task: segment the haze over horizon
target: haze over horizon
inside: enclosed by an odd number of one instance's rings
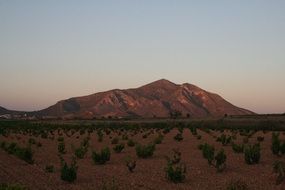
[[[216,93],[235,105],[259,113],[285,113],[285,90],[284,85],[285,77],[284,73],[285,69],[285,1],[279,0],[272,2],[263,0],[241,1],[145,1],[38,1],[34,0],[20,1],[0,1],[0,105],[8,109],[29,111],[42,109],[52,105],[60,100],[113,89],[122,89],[135,88],[163,78],[178,84],[189,83],[196,85],[208,91]]]

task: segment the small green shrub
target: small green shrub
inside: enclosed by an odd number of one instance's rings
[[[16,151],[18,147],[17,143],[13,142],[9,144],[6,150],[9,154],[14,154]]]
[[[26,162],[30,164],[33,164],[34,160],[33,162],[33,153],[30,147],[22,148],[18,147],[16,150],[15,155]]]
[[[254,144],[256,145],[249,145],[245,147],[244,151],[244,155],[245,161],[246,163],[251,165],[252,164],[258,164],[260,159],[260,145],[258,144]]]
[[[216,154],[215,159],[215,166],[218,172],[220,172],[224,170],[226,166],[226,160],[227,158],[225,154],[223,149],[221,150]]]
[[[277,133],[272,133],[271,148],[273,154],[277,155],[281,155],[285,154],[285,142],[281,142],[279,138],[279,132]]]
[[[212,146],[206,143],[204,144],[199,145],[199,149],[202,150],[203,156],[206,160],[207,158],[208,163],[210,166],[214,166],[217,170],[217,172],[221,172],[225,169],[226,165],[226,160],[227,158],[225,154],[223,149],[219,151],[215,154],[215,148]]]
[[[122,142],[121,144],[117,144],[117,145],[113,147],[113,150],[117,153],[123,152],[122,151],[125,147],[125,146]]]
[[[76,157],[80,159],[83,159],[86,154],[88,151],[89,146],[89,142],[90,138],[89,137],[85,137],[87,138],[84,138],[80,145],[80,147],[76,148],[74,152]]]
[[[164,133],[162,134],[166,134],[170,132],[171,130],[171,128],[169,127],[165,127],[167,128],[164,128],[162,132]]]
[[[106,162],[110,160],[111,152],[110,154],[110,150],[107,146],[106,148],[103,148],[100,153],[98,153],[95,151],[92,152],[92,158],[95,164],[101,165],[106,163]]]
[[[276,185],[279,185],[285,181],[285,163],[281,161],[276,161],[275,163],[274,161],[273,168],[274,173],[276,173],[277,174]]]
[[[165,166],[166,178],[170,181],[171,181],[175,183],[180,183],[184,181],[186,176],[186,165],[181,163],[180,164],[181,158],[181,152],[177,149],[173,149],[173,153],[172,156],[166,156],[167,164],[166,168]]]
[[[197,128],[195,127],[190,127],[190,130],[193,136],[196,136],[197,134]]]
[[[161,144],[164,137],[162,136],[164,135],[159,134],[154,140],[154,144]]]
[[[279,155],[280,152],[281,142],[279,138],[279,133],[274,133],[273,131],[272,136],[272,140],[271,149],[273,154],[275,155]]]
[[[285,142],[284,142],[280,144],[279,151],[281,155],[284,155],[285,153]]]
[[[223,146],[225,146],[229,144],[230,142],[231,144],[232,138],[233,137],[229,136],[228,137],[224,134],[221,135],[221,136],[217,138],[217,141],[222,143]]]
[[[154,152],[155,148],[155,145],[154,144],[144,145],[137,144],[136,147],[136,153],[139,158],[147,158],[152,156]]]
[[[122,136],[122,140],[128,140],[128,138],[129,138],[127,134],[125,134]]]
[[[206,143],[205,144],[201,146],[201,148],[203,155],[204,158],[207,159],[209,165],[211,165],[213,160],[214,160],[215,148],[212,146]]]
[[[45,171],[48,173],[53,173],[55,170],[53,165],[48,165],[45,167]]]
[[[183,134],[184,128],[182,127],[178,127],[178,129],[179,133]]]
[[[238,144],[232,143],[232,148],[235,153],[243,153],[244,149],[244,144]]]
[[[167,156],[165,157],[167,161],[167,163],[173,164],[177,164],[180,163],[181,159],[181,152],[177,149],[173,149],[172,152],[173,150],[173,155],[172,153],[171,157]]]
[[[89,147],[89,145],[90,137],[89,136],[85,138],[84,138],[80,145],[80,146],[85,147]]]
[[[131,139],[128,139],[127,144],[130,148],[131,147],[135,146],[135,142]]]
[[[186,176],[186,168],[185,164],[180,164],[182,163],[175,165],[168,163],[167,164],[167,165],[165,169],[166,174],[166,178],[170,181],[174,182],[175,183],[180,183],[184,181]]]
[[[76,162],[76,158],[75,160],[74,158],[70,166],[68,166],[68,165],[63,159],[62,157],[61,160],[61,178],[63,181],[72,182],[76,180],[77,178],[77,173],[78,167]]]
[[[82,159],[83,159],[86,154],[88,149],[85,147],[80,147],[74,150],[76,151],[74,153],[77,158]]]
[[[62,141],[60,141],[58,145],[58,152],[61,154],[65,154],[66,153],[65,148],[65,143]]]
[[[132,159],[131,157],[127,157],[125,160],[126,165],[128,169],[132,174],[136,166],[136,160]]]
[[[98,142],[102,142],[103,141],[103,137],[104,135],[102,131],[100,130],[98,130],[97,133],[98,138]]]
[[[174,140],[178,141],[179,142],[183,140],[183,138],[182,133],[179,133],[174,136]]]

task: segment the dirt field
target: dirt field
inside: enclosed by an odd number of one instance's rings
[[[209,134],[198,129],[198,135],[202,135],[200,140],[191,134],[190,129],[184,129],[183,134],[183,139],[180,143],[172,138],[178,133],[178,129],[174,128],[169,133],[165,134],[162,143],[156,145],[156,150],[151,158],[143,159],[136,156],[135,147],[131,147],[127,146],[127,140],[122,140],[123,132],[119,135],[117,130],[113,131],[108,135],[104,133],[103,142],[98,142],[98,137],[95,131],[90,134],[90,146],[87,153],[83,159],[77,159],[78,170],[76,182],[71,183],[65,182],[60,179],[60,160],[58,156],[58,143],[57,139],[59,135],[55,129],[53,139],[20,134],[11,133],[5,137],[0,135],[0,142],[15,142],[22,146],[26,146],[28,142],[29,138],[34,138],[38,144],[39,141],[43,146],[32,145],[34,164],[29,164],[22,160],[0,149],[0,183],[6,183],[21,184],[32,190],[50,189],[54,190],[59,189],[71,189],[73,190],[82,189],[86,190],[103,189],[104,184],[110,188],[111,184],[113,180],[117,188],[127,190],[139,189],[152,190],[162,189],[166,190],[179,189],[226,189],[228,185],[231,181],[240,180],[247,184],[248,189],[285,189],[285,184],[275,185],[276,176],[273,172],[272,164],[277,160],[285,161],[284,157],[274,156],[271,151],[271,141],[272,131],[258,131],[249,138],[249,144],[257,143],[257,137],[260,136],[264,137],[264,141],[260,142],[261,148],[261,158],[259,164],[253,165],[247,165],[244,160],[244,153],[238,154],[233,151],[231,145],[224,146],[219,142],[216,141],[215,136],[219,136],[223,133],[211,130]],[[166,161],[165,156],[170,154],[173,148],[178,148],[182,154],[182,162],[186,164],[187,168],[186,178],[184,182],[176,184],[167,180],[165,172]],[[207,160],[203,158],[201,150],[198,149],[198,145],[206,142],[212,145],[218,150],[223,148],[227,156],[226,164],[226,168],[223,172],[218,173],[215,168],[208,165]],[[83,139],[88,136],[87,132],[80,135],[79,130],[69,137],[61,131],[66,147],[66,152],[63,156],[69,163],[74,153],[73,147],[78,147]],[[125,132],[129,138],[141,144],[146,144],[152,142],[162,130],[147,129],[136,134],[132,131]],[[111,148],[111,160],[104,165],[95,165],[91,156],[93,150],[98,150],[107,146]],[[125,149],[120,153],[115,153],[112,148],[116,145],[110,144],[113,137],[118,137],[120,142],[125,142]],[[125,164],[125,159],[128,155],[137,160],[137,165],[133,173],[129,172]],[[44,168],[51,164],[55,166],[55,173],[47,173]],[[242,143],[244,138],[238,133],[234,142],[237,143]],[[146,138],[141,137],[150,131],[154,132]],[[231,130],[224,130],[224,134],[232,135]],[[281,131],[280,138],[285,141],[285,136]]]

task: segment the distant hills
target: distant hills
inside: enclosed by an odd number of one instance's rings
[[[9,110],[5,108],[0,106],[0,115],[11,114],[15,114],[13,115],[18,114],[25,114],[25,112],[10,110]]]
[[[7,110],[7,109],[0,106],[0,114],[6,114],[10,112]]]
[[[207,117],[217,117],[226,115],[241,115],[254,114],[252,111],[237,107],[225,100],[219,95],[206,91],[194,85],[186,83],[179,85],[164,79],[162,79],[138,88],[122,90],[116,89],[104,92],[96,93],[91,95],[80,97],[76,97],[61,101],[47,108],[36,112],[31,113],[38,116],[53,117],[78,118],[86,119],[107,117],[112,118],[152,118],[156,117],[161,118],[173,116],[192,117],[198,118]]]

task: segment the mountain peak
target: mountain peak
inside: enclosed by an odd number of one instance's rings
[[[178,85],[166,79],[161,79],[156,81],[155,81],[145,85],[142,87],[151,87],[160,88],[175,87]]]
[[[160,79],[156,81],[152,82],[155,83],[172,83],[172,84],[174,83],[166,79],[162,78],[163,79]]]

